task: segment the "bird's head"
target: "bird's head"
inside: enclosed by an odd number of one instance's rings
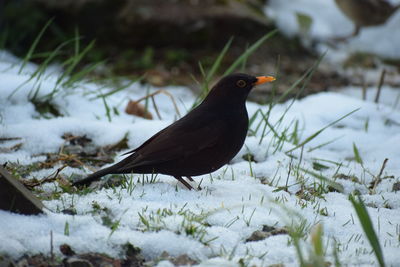
[[[271,76],[260,76],[258,77],[241,73],[234,73],[236,74],[231,74],[224,77],[213,87],[206,99],[213,100],[221,99],[219,101],[229,102],[230,101],[240,101],[244,102],[252,88],[258,85],[274,81],[276,79]]]

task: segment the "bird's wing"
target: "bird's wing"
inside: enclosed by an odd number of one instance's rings
[[[171,126],[173,125],[171,125],[161,130],[157,133],[155,134],[151,137],[138,147],[123,154],[121,155],[126,155],[131,154],[141,149],[151,142],[160,135],[164,132],[168,130],[167,129]]]
[[[149,139],[143,144],[137,148],[131,151],[132,155],[127,158],[132,157],[132,160],[127,160],[123,167],[125,169],[130,169],[140,166],[154,164],[185,158],[197,153],[202,150],[213,146],[217,144],[218,140],[223,137],[227,128],[224,121],[213,118],[211,119],[203,116],[193,120],[178,121],[159,132]]]

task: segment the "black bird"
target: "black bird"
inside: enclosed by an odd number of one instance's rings
[[[125,154],[131,154],[121,161],[111,166],[98,171],[73,184],[77,186],[87,185],[107,174],[117,174],[138,173],[142,174],[159,173],[173,176],[189,189],[193,189],[191,185],[184,180],[183,176],[193,181],[191,177],[211,173],[229,162],[239,151],[243,145],[247,134],[248,126],[248,116],[245,104],[246,99],[252,88],[256,85],[274,81],[275,77],[267,76],[256,77],[241,73],[229,75],[221,79],[210,91],[202,103],[183,117],[157,133],[147,140],[140,146]]]

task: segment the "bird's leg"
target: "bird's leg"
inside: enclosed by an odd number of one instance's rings
[[[186,176],[186,177],[189,181],[194,182],[194,179],[190,176]],[[197,185],[197,189],[200,190],[201,190],[203,189],[199,186],[201,185]]]
[[[336,42],[345,42],[349,40],[349,38],[352,38],[358,35],[360,31],[361,27],[359,25],[355,25],[354,32],[349,35],[338,37],[333,38],[332,40]]]
[[[182,178],[181,176],[174,176],[174,178],[178,180],[180,182],[187,188],[190,190],[194,189],[193,188],[190,184],[183,179]]]

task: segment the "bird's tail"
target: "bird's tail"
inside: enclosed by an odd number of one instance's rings
[[[75,182],[71,185],[80,187],[82,186],[86,186],[93,182],[98,180],[105,175],[115,173],[115,165],[102,169],[92,174],[81,180]]]
[[[136,154],[132,154],[134,155],[129,156],[117,163],[113,165],[95,172],[87,177],[79,181],[74,182],[72,186],[86,186],[90,184],[91,182],[99,180],[102,177],[108,174],[115,174],[130,173],[134,172],[134,170],[133,166],[129,166],[132,162],[137,156]]]

